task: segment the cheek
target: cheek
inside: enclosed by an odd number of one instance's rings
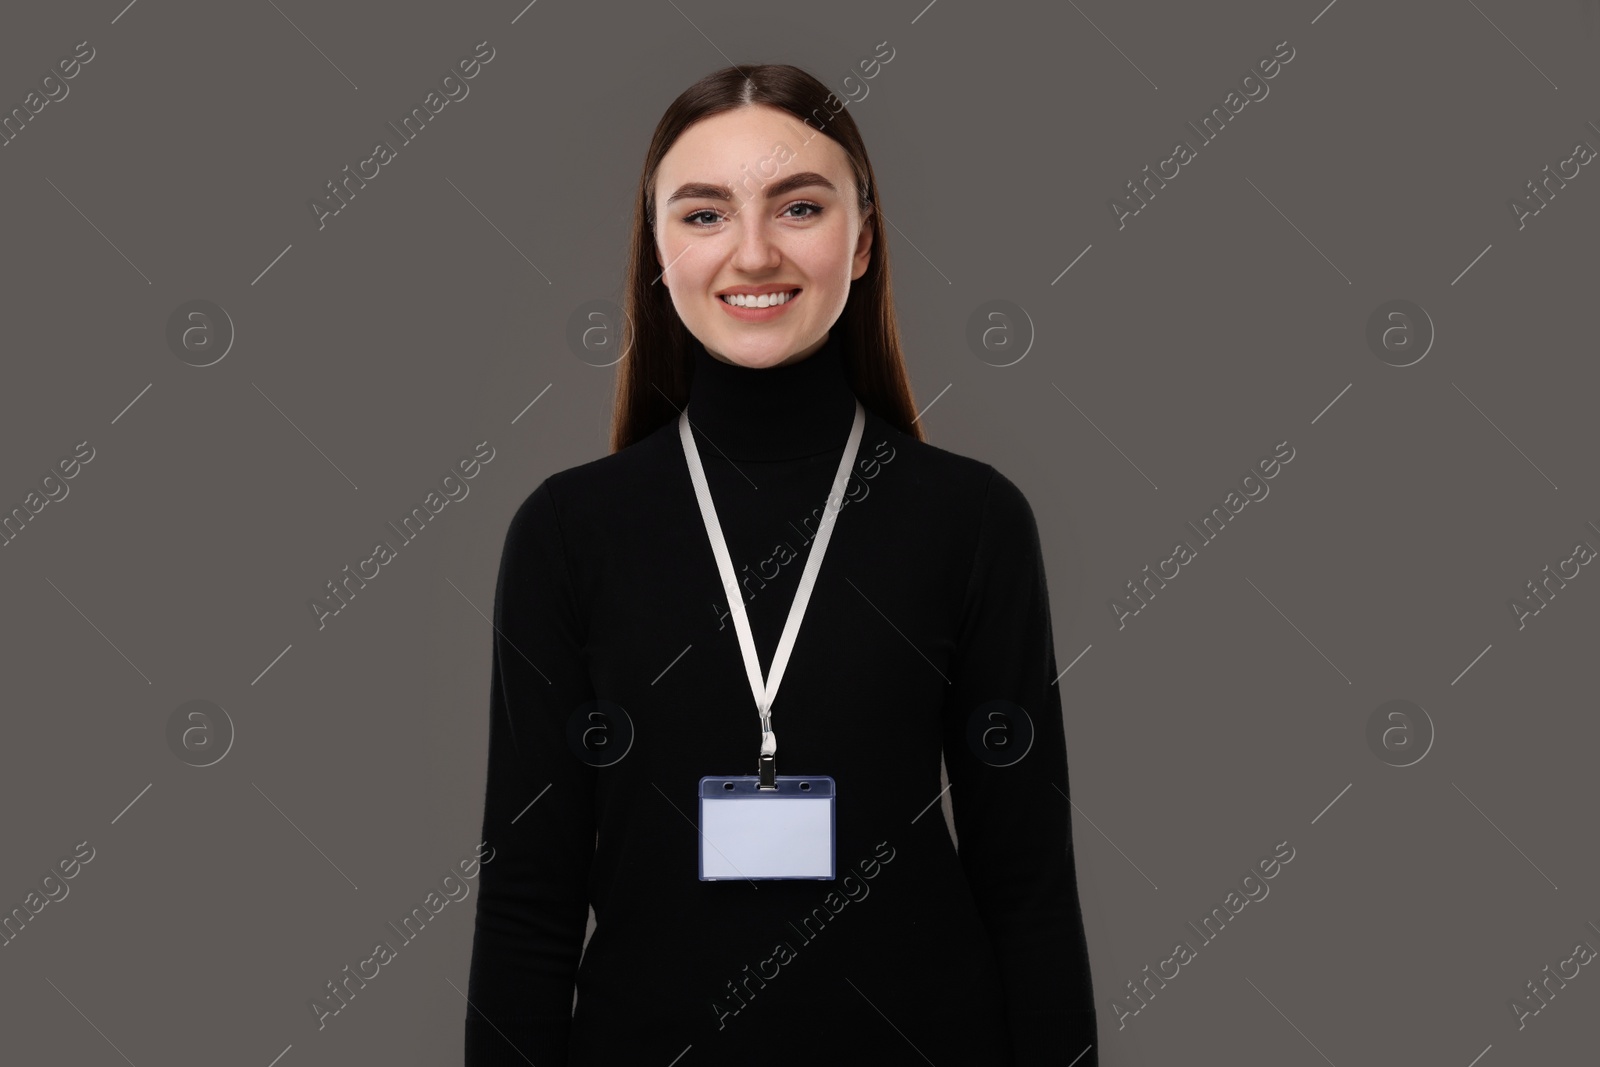
[[[705,256],[693,247],[694,243],[682,237],[669,235],[657,239],[656,250],[659,257],[658,269],[663,271],[662,280],[671,290],[686,289],[705,282]]]
[[[712,278],[705,268],[704,263],[695,262],[700,257],[700,250],[692,249],[685,253],[683,247],[673,249],[673,254],[678,257],[675,262],[669,258],[674,264],[666,276],[675,292],[691,294],[702,294],[712,286]]]
[[[812,285],[832,285],[838,272],[838,252],[837,243],[819,234],[798,234],[782,245],[782,258],[786,259],[796,272],[809,280]]]
[[[815,284],[833,284],[848,276],[850,264],[851,246],[836,234],[814,231],[798,235],[784,245],[785,257]]]

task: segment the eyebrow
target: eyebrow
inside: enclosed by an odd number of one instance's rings
[[[814,171],[804,171],[796,173],[770,184],[766,191],[766,198],[772,200],[804,187],[816,186],[837,193],[835,185],[824,176]],[[732,201],[733,191],[729,186],[715,183],[691,182],[681,186],[665,200],[665,205],[684,199],[704,199]]]

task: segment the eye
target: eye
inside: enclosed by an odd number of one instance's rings
[[[720,213],[712,209],[701,209],[683,216],[682,221],[694,228],[710,228],[725,218]],[[820,205],[807,201],[797,201],[785,208],[783,217],[794,219],[811,219],[820,215],[824,210]],[[796,209],[809,209],[803,215],[788,214]],[[708,216],[709,221],[699,221]]]

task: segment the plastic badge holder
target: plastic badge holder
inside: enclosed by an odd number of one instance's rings
[[[835,876],[835,780],[829,776],[774,776],[775,789],[759,790],[759,776],[704,776],[699,783],[699,879],[705,881],[732,879],[795,879],[834,880]]]

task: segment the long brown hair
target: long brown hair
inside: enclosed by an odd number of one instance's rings
[[[656,127],[643,167],[636,197],[622,325],[624,359],[618,376],[612,416],[611,445],[613,453],[637,442],[675,418],[688,399],[693,338],[675,311],[667,286],[654,283],[662,272],[656,257],[654,186],[661,159],[686,129],[702,119],[740,107],[762,104],[781,109],[829,136],[843,148],[852,164],[859,205],[873,231],[869,264],[862,277],[853,281],[845,307],[832,329],[840,332],[847,381],[865,408],[919,441],[925,438],[918,423],[894,314],[886,232],[874,174],[860,133],[844,103],[812,75],[790,64],[722,68],[691,85],[669,106]]]

